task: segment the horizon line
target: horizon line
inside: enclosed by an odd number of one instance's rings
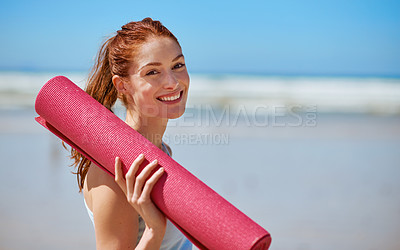
[[[200,75],[223,76],[233,75],[244,76],[262,76],[271,77],[275,76],[288,77],[340,77],[378,78],[400,78],[400,73],[359,73],[355,72],[351,73],[345,73],[341,72],[333,73],[311,72],[290,72],[258,71],[215,71],[197,70],[193,70],[188,72],[189,74]],[[91,69],[75,68],[64,69],[60,69],[28,68],[17,68],[12,67],[8,68],[4,67],[0,67],[0,73],[10,72],[23,73],[61,73],[59,72],[67,73],[65,72],[74,73],[82,73],[89,74]]]

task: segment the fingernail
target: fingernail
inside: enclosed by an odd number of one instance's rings
[[[152,163],[156,164],[158,162],[157,159],[152,162]]]
[[[137,157],[142,158],[143,158],[144,154],[141,154]]]
[[[162,167],[158,170],[161,172],[165,171],[164,170],[164,168]]]

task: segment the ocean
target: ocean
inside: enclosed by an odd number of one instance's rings
[[[400,244],[397,240],[400,230],[400,79],[363,77],[295,77],[244,75],[217,75],[193,74],[191,78],[188,107],[184,116],[169,123],[164,139],[173,149],[173,158],[271,233],[272,237],[271,249],[400,249]],[[0,177],[0,249],[95,249],[94,231],[84,206],[83,198],[78,189],[68,153],[57,138],[35,123],[34,99],[41,86],[52,77],[60,74],[65,75],[83,88],[87,75],[77,72],[46,73],[0,72],[0,153],[2,160],[2,173]],[[124,112],[120,104],[115,110],[122,119]]]

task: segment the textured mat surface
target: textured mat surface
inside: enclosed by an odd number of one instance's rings
[[[64,141],[82,153],[98,166],[110,174],[114,175],[114,160],[117,155],[121,158],[124,171],[126,172],[133,161],[140,153],[144,154],[146,159],[142,166],[156,159],[165,170],[165,174],[154,187],[151,195],[154,202],[163,213],[197,246],[202,249],[268,249],[271,241],[269,233],[236,208],[158,148],[95,100],[67,78],[62,76],[51,78],[41,89],[37,97],[35,105],[36,112],[40,115],[36,120]]]

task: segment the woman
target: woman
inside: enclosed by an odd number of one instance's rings
[[[85,91],[110,110],[119,97],[126,108],[126,123],[145,137],[165,152],[171,155],[171,149],[161,141],[169,119],[177,118],[184,114],[189,85],[189,78],[181,48],[175,36],[158,21],[154,21],[150,18],[146,18],[139,22],[131,22],[125,25],[103,44],[98,54],[97,60]],[[95,166],[76,151],[72,150],[72,155],[78,168],[77,175],[80,188],[83,192],[86,205],[95,227],[96,243],[98,249],[126,249],[130,248],[145,249],[191,249],[192,245],[164,216],[153,203],[150,198],[150,193],[154,185],[163,174],[162,168],[151,174],[153,169],[158,165],[156,161],[147,165],[139,175],[135,177],[136,171],[146,156],[139,156],[133,163],[127,174],[123,176],[119,158],[115,158],[115,180],[102,170]]]

